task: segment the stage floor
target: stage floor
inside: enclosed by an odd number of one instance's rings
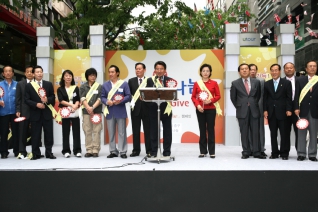
[[[19,160],[13,156],[12,150],[10,150],[9,158],[5,159],[0,159],[0,170],[74,170],[119,171],[140,171],[161,170],[171,171],[180,170],[204,171],[245,170],[279,170],[318,170],[318,163],[307,160],[303,161],[296,161],[297,155],[294,146],[291,147],[289,160],[285,161],[281,159],[268,159],[263,160],[250,157],[249,159],[241,160],[241,152],[242,150],[240,146],[232,146],[216,145],[216,158],[212,159],[208,157],[202,158],[198,158],[199,152],[199,148],[198,144],[180,144],[172,143],[172,155],[175,157],[175,161],[157,163],[143,160],[145,153],[143,144],[141,155],[137,157],[129,157],[132,150],[132,144],[128,144],[128,159],[123,159],[119,157],[110,159],[106,158],[109,153],[108,145],[103,145],[98,158],[77,158],[73,155],[69,158],[64,158],[61,152],[62,146],[56,144],[53,148],[53,152],[57,159],[51,160],[45,158],[33,161],[31,160]],[[266,154],[270,156],[270,146],[266,146]],[[85,151],[85,147],[83,144],[82,148],[84,157]],[[26,151],[30,151],[31,147],[28,146]],[[44,154],[44,149],[42,146],[41,150]]]

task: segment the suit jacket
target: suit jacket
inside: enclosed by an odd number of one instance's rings
[[[236,109],[236,117],[239,118],[245,118],[247,117],[248,109],[248,103],[253,117],[255,118],[259,118],[260,116],[260,112],[258,103],[261,95],[261,92],[260,81],[254,78],[250,78],[251,88],[249,94],[247,94],[245,87],[241,78],[238,79],[233,81],[231,86],[230,93],[230,97],[233,104]]]
[[[131,108],[131,115],[134,116],[138,116],[140,113],[141,110],[144,113],[148,113],[148,104],[146,102],[142,101],[138,98],[136,102],[133,110]],[[132,95],[136,95],[135,94],[139,86],[138,77],[134,77],[128,80],[128,82],[129,88]]]
[[[288,111],[292,112],[292,87],[291,82],[283,78],[280,78],[279,85],[278,83],[277,88],[276,92],[275,92],[273,79],[269,80],[270,81],[265,82],[264,91],[264,111],[268,111],[268,118],[271,118],[273,114],[278,120],[283,120],[287,118],[286,111]]]
[[[300,117],[305,117],[307,116],[309,111],[311,112],[311,116],[316,119],[318,119],[318,109],[317,111],[318,105],[318,83],[315,84],[312,88],[312,92],[308,91],[301,103],[300,107],[299,104],[299,99],[301,91],[305,86],[308,82],[308,76],[300,76],[296,81],[295,85],[295,89],[294,106],[295,110],[300,109]]]
[[[261,90],[261,94],[259,102],[259,107],[261,115],[262,117],[263,115],[263,102],[264,88],[265,80],[262,78],[260,77],[255,78],[258,79],[260,82]]]
[[[107,107],[108,107],[109,114],[107,114],[106,119],[111,119],[112,117],[117,118],[127,118],[127,113],[125,103],[129,102],[131,98],[131,95],[128,84],[127,82],[124,82],[118,89],[115,93],[113,97],[117,94],[123,95],[124,97],[124,99],[117,105],[110,106],[106,105],[108,94],[112,88],[112,84],[110,80],[106,82],[105,82],[102,87],[101,100],[103,104]]]
[[[167,102],[164,102],[160,104],[160,113],[163,114],[164,114],[165,109],[167,105]],[[155,87],[154,83],[151,77],[150,76],[147,80],[147,86],[145,87]],[[163,83],[163,87],[167,87],[166,84],[166,83],[168,80],[173,79],[167,76],[164,76]],[[158,108],[157,103],[148,103],[152,110],[156,109]],[[172,114],[171,112],[170,116]],[[157,80],[159,80],[158,78]]]
[[[47,120],[53,119],[51,110],[45,104],[45,109],[40,109],[36,107],[37,103],[41,103],[41,100],[37,92],[29,82],[25,87],[25,102],[30,108],[30,121],[39,121],[42,115],[46,121]],[[44,88],[46,92],[46,95],[48,100],[47,104],[49,105],[50,103],[53,107],[55,103],[55,97],[52,83],[48,81],[42,80],[43,83],[42,88]]]
[[[65,88],[66,87],[60,87],[57,89],[57,93],[59,102],[63,101],[63,100],[69,102],[69,97]],[[79,89],[76,85],[76,89],[75,87],[72,97],[73,95],[73,103],[77,102],[78,100],[80,103]],[[59,103],[59,107],[61,108],[66,106],[64,105],[60,103]]]
[[[25,88],[27,84],[27,80],[25,79],[21,80],[23,81],[18,82],[16,90],[16,112],[20,112],[20,116],[25,117],[27,119],[29,119],[30,115],[30,110],[29,106],[25,103]]]

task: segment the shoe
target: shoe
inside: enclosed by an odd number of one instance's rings
[[[8,156],[7,154],[1,154],[1,159],[5,159],[9,157]]]
[[[258,156],[254,156],[254,158],[262,159],[266,159],[266,156],[260,155],[256,155]]]
[[[87,158],[89,157],[91,157],[94,156],[90,153],[87,153],[83,156]]]
[[[81,153],[77,153],[76,156],[77,157],[82,157],[82,154]]]
[[[93,153],[92,156],[93,157],[95,158],[99,156],[98,153]]]
[[[46,158],[52,159],[56,159],[56,158],[53,154],[52,152],[51,154],[47,155],[46,154]]]
[[[123,154],[119,156],[122,158],[125,159],[127,158],[127,155],[125,154]]]
[[[271,159],[275,159],[279,158],[279,157],[275,155],[272,155],[268,158]]]
[[[250,157],[247,155],[242,155],[241,159],[246,159]]]
[[[113,153],[111,153],[111,154],[106,157],[108,158],[112,158],[117,157],[119,156]]]
[[[261,152],[261,155],[267,157],[267,154],[265,152]]]
[[[68,152],[64,154],[65,159],[66,158],[70,158],[70,152],[69,154]]]
[[[148,157],[146,158],[150,158],[151,156],[152,155],[148,153],[146,156]]]
[[[288,156],[282,156],[282,160],[288,160]]]
[[[303,161],[307,158],[306,157],[302,156],[298,156],[297,159],[297,161]]]
[[[197,157],[201,158],[205,157],[205,154],[201,154]]]
[[[37,160],[37,158],[35,157],[33,157],[29,160]]]
[[[134,152],[133,151],[130,155],[130,157],[140,156],[138,155],[141,153]]]
[[[318,161],[316,157],[309,157],[310,162],[311,161],[315,161],[314,162]]]
[[[215,157],[215,155],[210,155],[210,158],[214,159]]]
[[[163,153],[163,156],[167,157],[171,155],[171,153]]]

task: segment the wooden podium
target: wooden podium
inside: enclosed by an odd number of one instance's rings
[[[140,96],[143,101],[148,102],[152,102],[157,103],[158,107],[157,114],[158,136],[158,147],[157,156],[155,157],[147,158],[144,160],[148,161],[160,163],[160,161],[171,161],[171,158],[174,162],[175,158],[176,157],[170,156],[163,156],[161,152],[160,135],[160,105],[162,102],[173,101],[177,100],[177,89],[175,88],[154,88],[151,87],[147,88],[140,88]]]

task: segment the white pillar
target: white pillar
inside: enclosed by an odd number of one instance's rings
[[[53,29],[50,27],[37,27],[36,29],[37,41],[36,53],[37,61],[37,65],[38,65],[42,66],[44,75],[42,79],[49,81],[53,83],[54,76],[53,75],[53,67],[54,53],[53,42],[55,34]]]
[[[240,28],[239,24],[225,24],[225,32],[226,36],[225,41],[225,63],[224,82],[225,80],[224,92],[225,98],[224,96],[225,111],[224,116],[225,114],[225,127],[224,134],[225,142],[224,142],[226,146],[240,146],[240,134],[238,122],[236,118],[236,111],[230,99],[230,92],[231,82],[239,77],[237,69],[239,65],[240,48],[239,39],[240,32]]]
[[[90,46],[89,46],[91,62],[91,67],[95,68],[97,72],[97,77],[96,81],[102,85],[104,83],[105,79],[105,30],[103,25],[91,25],[89,29],[90,37]],[[104,131],[106,130],[101,130],[101,137],[102,145],[104,142]],[[105,119],[102,119],[104,128],[105,129]]]

